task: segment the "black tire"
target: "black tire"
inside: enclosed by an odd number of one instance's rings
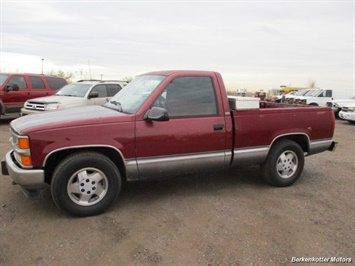
[[[91,152],[80,152],[67,157],[57,166],[53,174],[51,185],[51,192],[54,203],[63,211],[68,214],[76,216],[86,216],[95,215],[100,213],[107,209],[120,193],[121,187],[121,175],[115,164],[105,156],[99,153]]]
[[[266,160],[261,166],[262,176],[268,183],[274,186],[282,187],[289,186],[296,182],[300,176],[303,170],[304,166],[304,153],[302,149],[296,142],[289,140],[280,140],[275,143],[270,150]]]

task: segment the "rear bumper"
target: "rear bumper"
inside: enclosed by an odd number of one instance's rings
[[[311,155],[319,153],[326,151],[335,151],[337,144],[337,142],[336,142],[331,139],[323,139],[325,140],[321,140],[311,141],[309,149],[309,153],[306,155]]]
[[[13,151],[9,151],[5,156],[1,163],[2,169],[2,175],[10,175],[15,184],[18,184],[23,189],[28,191],[41,189],[46,186],[45,179],[44,170],[38,169],[23,169],[18,166],[15,162],[13,155]]]

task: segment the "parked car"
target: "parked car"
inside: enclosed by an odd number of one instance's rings
[[[97,214],[109,207],[119,194],[123,183],[127,181],[146,180],[214,170],[218,171],[243,165],[261,165],[261,176],[270,184],[281,187],[290,186],[301,176],[304,166],[305,157],[328,151],[333,151],[337,145],[333,140],[335,120],[332,110],[326,107],[317,107],[297,105],[287,105],[241,97],[228,97],[221,75],[217,72],[203,71],[161,71],[148,73],[138,76],[103,106],[86,106],[18,118],[10,123],[12,149],[6,155],[1,163],[3,175],[10,175],[14,183],[20,185],[23,192],[33,196],[49,185],[54,203],[62,210],[70,215],[85,216]]]
[[[303,89],[305,90],[293,91],[287,94],[282,97],[282,102],[286,103],[293,104],[295,99],[296,98],[304,95],[310,91],[312,90],[310,89]]]
[[[27,100],[44,96],[54,95],[58,90],[68,83],[64,78],[53,76],[34,74],[20,74],[0,73],[0,118],[5,118],[10,116],[19,115],[22,107]]]
[[[327,102],[326,105],[331,108],[334,112],[336,117],[340,118],[339,117],[339,112],[341,111],[342,107],[348,104],[355,103],[355,99],[340,99],[338,100],[332,100]]]
[[[355,103],[349,103],[345,105],[344,105],[339,113],[339,117],[342,119],[346,120],[350,123],[355,123]]]
[[[88,105],[102,105],[108,101],[113,96],[123,88],[127,83],[123,81],[79,81],[81,82],[72,83],[65,86],[52,96],[37,98],[26,101],[21,111],[21,115],[25,115],[43,112],[44,111],[50,111]]]
[[[308,93],[303,96],[299,97],[297,102],[298,103],[306,105],[319,106],[327,106],[327,102],[333,100],[350,98],[355,97],[355,90],[353,89],[316,89],[318,90],[313,90],[310,94]]]

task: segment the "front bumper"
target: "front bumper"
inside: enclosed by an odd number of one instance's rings
[[[2,169],[2,175],[10,175],[13,181],[20,186],[23,190],[28,191],[41,189],[46,186],[44,170],[39,169],[23,169],[18,166],[15,162],[13,154],[13,150],[10,150],[5,156],[1,163]]]
[[[24,108],[21,108],[21,116],[27,115],[34,114],[42,113],[44,111],[32,110]]]
[[[355,112],[346,112],[340,111],[339,116],[342,119],[346,120],[353,121],[355,122]]]

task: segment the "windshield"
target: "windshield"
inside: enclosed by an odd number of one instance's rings
[[[58,91],[55,95],[60,96],[67,96],[80,97],[84,97],[89,89],[92,85],[90,84],[68,84]]]
[[[113,97],[103,106],[110,108],[126,113],[135,113],[143,104],[148,97],[158,86],[166,77],[161,75],[143,75],[137,77]]]
[[[303,95],[304,96],[310,96],[314,93],[319,91],[317,90],[309,90],[308,92]]]
[[[4,74],[0,74],[0,86],[2,86],[8,77],[10,75]]]
[[[314,90],[310,92],[312,93],[308,94],[307,92],[306,96],[314,96],[312,97],[318,96],[318,95],[320,92],[320,90]]]
[[[306,92],[307,94],[307,90],[299,90],[301,91],[297,91],[295,94],[295,95],[300,96],[305,94]]]

